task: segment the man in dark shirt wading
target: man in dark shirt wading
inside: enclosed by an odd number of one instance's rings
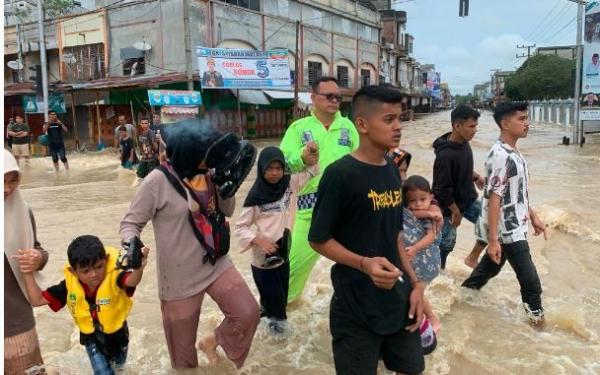
[[[444,217],[444,222],[440,246],[441,268],[445,269],[447,256],[453,251],[456,241],[456,229],[461,223],[463,217],[475,224],[480,216],[481,206],[474,184],[482,190],[484,181],[473,169],[473,155],[469,143],[474,137],[477,131],[479,112],[467,105],[459,105],[451,113],[452,132],[447,133],[436,139],[433,145],[436,156],[433,169],[433,184],[432,189],[435,197],[438,201]],[[487,244],[479,239],[463,262],[473,269],[477,264],[479,255]]]
[[[56,111],[48,111],[49,117],[49,122],[44,124],[43,130],[48,136],[48,148],[54,164],[55,171],[59,172],[59,165],[58,160],[60,159],[63,163],[66,170],[70,169],[67,161],[63,135],[63,131],[68,133],[68,128],[58,119]]]

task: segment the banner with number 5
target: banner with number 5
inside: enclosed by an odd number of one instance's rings
[[[289,55],[287,50],[274,50],[262,51],[237,49],[207,48],[199,46],[196,49],[202,88],[207,89],[213,88],[218,89],[234,89],[287,88],[291,87],[289,63]]]

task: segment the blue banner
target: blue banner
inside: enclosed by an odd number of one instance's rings
[[[202,98],[199,91],[173,90],[148,90],[149,104],[153,106],[161,106],[165,105],[174,106],[180,105],[185,106],[197,106],[202,105]]]

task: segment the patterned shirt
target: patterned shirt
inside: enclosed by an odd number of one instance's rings
[[[529,219],[529,208],[528,185],[529,175],[527,163],[519,151],[498,139],[487,155],[485,163],[486,177],[482,205],[481,217],[476,228],[476,234],[478,238],[487,241],[488,225],[488,206],[490,194],[493,193],[501,197],[500,210],[500,217],[498,223],[498,234],[499,242],[507,244],[527,239]]]

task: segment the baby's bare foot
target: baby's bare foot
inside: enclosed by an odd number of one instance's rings
[[[464,258],[464,264],[473,269],[477,266],[478,262],[478,260],[477,258],[473,258],[470,256],[468,256]]]
[[[198,341],[197,345],[197,349],[203,351],[207,357],[210,364],[215,365],[218,361],[218,357],[216,349],[218,344],[217,345],[216,339],[214,335],[210,335],[205,337]]]

